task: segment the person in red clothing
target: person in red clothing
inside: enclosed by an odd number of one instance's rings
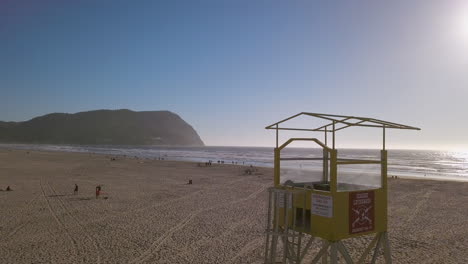
[[[96,200],[99,196],[101,191],[101,186],[99,185],[97,186],[96,187]]]

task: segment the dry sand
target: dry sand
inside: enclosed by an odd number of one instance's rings
[[[239,166],[214,164],[208,167],[198,167],[196,163],[146,160],[120,157],[111,162],[110,156],[89,154],[8,150],[2,149],[0,153],[0,188],[4,190],[8,184],[14,191],[0,191],[0,263],[263,263],[267,189],[272,185],[272,169],[261,168],[257,175],[243,175],[243,167]],[[394,263],[468,263],[468,183],[400,179],[389,179],[389,232]],[[346,243],[355,259],[370,237],[363,237]],[[95,187],[99,184],[104,185],[101,199],[95,199]],[[73,195],[74,183],[79,185],[79,195]],[[193,180],[193,185],[186,184],[189,179]]]

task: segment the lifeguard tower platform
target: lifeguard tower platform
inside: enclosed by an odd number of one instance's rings
[[[387,129],[398,129],[421,130],[418,128],[372,118],[302,112],[266,127],[276,130],[276,147],[274,151],[274,187],[269,189],[268,214],[266,236],[265,263],[302,263],[306,255],[312,259],[312,263],[337,263],[342,260],[348,263],[368,263],[373,249],[371,263],[375,263],[378,258],[383,258],[387,264],[392,262],[387,230],[387,151],[385,147],[385,133]],[[335,146],[335,138],[336,132],[351,127],[382,128],[382,148],[376,159],[363,159],[341,158]],[[322,162],[320,170],[313,175],[304,174],[299,177],[288,177],[285,169],[280,167],[283,161],[307,161]],[[349,170],[343,170],[339,167],[362,166],[366,164],[377,166],[377,184],[366,184],[366,180],[355,183],[346,180],[350,176]],[[318,156],[290,157],[283,157],[282,154],[292,142],[313,143],[319,147]],[[367,245],[358,260],[354,262],[342,240],[375,234],[373,240]],[[324,142],[316,138],[291,138],[279,146],[279,130],[288,130],[324,133]],[[280,127],[283,123],[300,116],[325,120],[325,125],[310,128]],[[312,245],[318,241],[320,249],[312,252]],[[327,141],[331,133],[331,144]]]

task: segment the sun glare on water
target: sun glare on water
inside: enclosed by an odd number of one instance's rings
[[[461,60],[465,63],[468,63],[468,0],[461,5],[453,9],[449,16],[448,24],[446,24],[446,29],[449,33],[449,36],[446,42],[450,43],[449,53],[453,54],[456,60]]]
[[[466,40],[468,40],[468,7],[464,7],[466,8],[462,9],[456,23],[458,24],[457,26],[460,33],[465,39]]]
[[[468,38],[468,12],[466,12],[467,14],[466,13],[463,17],[462,15],[461,22],[461,26],[462,34],[466,37]]]

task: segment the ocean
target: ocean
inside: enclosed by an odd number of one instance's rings
[[[214,163],[222,161],[226,164],[232,164],[252,166],[273,167],[273,148],[263,147],[173,147],[145,146],[104,146],[48,145],[8,144],[0,144],[0,148],[7,149],[23,149],[49,151],[78,152],[114,155],[124,155],[132,157],[178,161],[189,161],[205,163],[210,160]],[[392,175],[453,180],[468,181],[468,152],[459,152],[424,150],[390,150],[388,152],[388,175]],[[338,149],[338,157],[343,158],[379,159],[380,151],[367,149]],[[303,170],[319,170],[323,167],[321,161],[282,161],[281,168],[291,168]],[[282,157],[321,157],[322,149],[290,148],[282,152]],[[376,165],[343,165],[345,171],[377,173],[380,168]]]

